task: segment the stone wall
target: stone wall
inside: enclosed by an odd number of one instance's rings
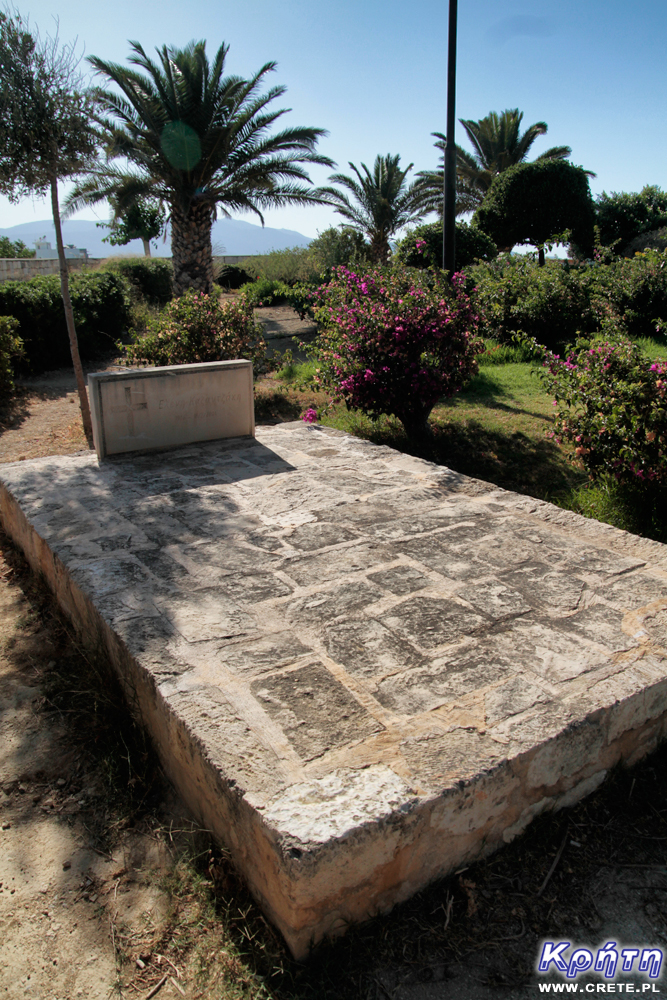
[[[0,282],[12,280],[27,280],[40,275],[46,275],[57,274],[59,270],[59,263],[58,259],[18,258],[0,258]],[[80,269],[85,261],[73,259],[67,261],[70,271]],[[88,264],[95,263],[89,259]]]
[[[0,258],[0,282],[12,280],[27,280],[39,275],[57,274],[59,267],[58,259],[16,258]],[[248,259],[254,255],[228,255],[214,257],[214,262],[226,265],[237,265]],[[72,259],[68,260],[69,271],[81,269],[84,263],[93,268],[99,264],[102,259],[88,258],[87,261]]]

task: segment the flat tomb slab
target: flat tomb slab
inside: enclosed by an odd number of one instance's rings
[[[667,549],[660,545],[337,432],[301,423],[258,428],[256,439],[221,441],[98,462],[93,454],[40,459],[0,466],[2,522],[88,640],[105,644],[133,706],[152,735],[167,772],[194,813],[226,845],[268,917],[279,927],[295,956],[305,957],[313,943],[408,897],[429,882],[512,840],[538,814],[572,804],[597,787],[618,760],[632,764],[663,740],[667,723]]]
[[[98,457],[139,451],[162,450],[195,442],[254,435],[254,403],[251,361],[240,360],[169,366],[114,372],[95,373],[88,376],[94,442]]]

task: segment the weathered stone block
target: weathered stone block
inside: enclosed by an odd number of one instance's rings
[[[170,448],[194,442],[254,435],[254,407],[252,377],[252,363],[248,361],[224,361],[198,364],[167,366],[116,373],[97,373],[88,375],[88,382],[95,447],[99,458],[114,454]]]
[[[93,455],[47,458],[0,467],[0,511],[3,525],[46,579],[86,640],[105,647],[133,706],[155,742],[166,771],[198,819],[224,842],[255,896],[297,956],[305,958],[313,944],[406,898],[426,884],[517,837],[538,814],[572,804],[595,789],[616,763],[638,761],[667,734],[667,551],[664,547],[328,429],[297,424],[258,429],[258,439],[219,440],[161,452],[97,460]]]

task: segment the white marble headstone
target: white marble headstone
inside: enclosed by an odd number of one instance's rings
[[[135,451],[160,450],[191,443],[231,437],[255,436],[252,361],[235,360],[217,362],[159,367],[134,371],[89,374],[88,378],[94,441],[98,457]]]

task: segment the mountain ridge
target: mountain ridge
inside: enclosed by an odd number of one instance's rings
[[[263,227],[235,219],[218,219],[212,225],[212,240],[214,255],[221,256],[254,255],[291,247],[307,247],[312,239],[292,230]],[[110,230],[108,226],[98,227],[96,222],[72,219],[63,222],[63,238],[66,243],[87,249],[89,257],[130,256],[143,255],[143,246],[141,240],[135,240],[123,247],[117,247],[101,242]],[[36,239],[43,237],[55,247],[55,232],[52,220],[47,219],[0,228],[0,236],[5,236],[14,241],[21,239],[31,250]],[[168,233],[166,243],[162,239],[151,241],[151,254],[156,257],[171,257],[171,251]]]

